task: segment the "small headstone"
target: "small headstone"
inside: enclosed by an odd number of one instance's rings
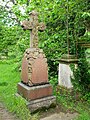
[[[28,107],[30,110],[32,112],[40,108],[44,107],[48,107],[52,104],[55,104],[56,102],[56,98],[51,94],[53,93],[52,86],[49,84],[48,79],[48,68],[47,59],[42,49],[38,48],[38,31],[42,31],[46,28],[44,24],[45,23],[39,23],[38,20],[38,13],[36,11],[32,11],[30,14],[30,21],[23,21],[22,23],[22,27],[25,29],[30,30],[30,48],[26,49],[24,56],[22,60],[22,64],[21,79],[22,82],[18,83],[18,93],[24,97],[28,102]]]
[[[70,89],[73,87],[71,80],[73,78],[74,78],[73,72],[70,66],[72,64],[76,65],[75,66],[75,70],[77,67],[77,61],[78,61],[74,56],[70,55],[66,55],[64,56],[60,59],[59,66],[58,80],[58,83],[59,85],[67,88]]]

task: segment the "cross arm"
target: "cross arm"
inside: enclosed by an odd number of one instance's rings
[[[30,21],[24,20],[26,21],[22,21],[21,24],[22,28],[25,30],[32,30],[32,23]]]
[[[40,24],[39,22],[39,31],[44,31],[46,28],[45,24],[41,22]]]

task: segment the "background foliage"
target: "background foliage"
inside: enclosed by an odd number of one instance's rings
[[[15,86],[20,78],[15,70],[21,70],[21,60],[26,49],[27,48],[29,48],[30,31],[24,31],[19,23],[25,19],[29,19],[29,15],[28,13],[35,9],[39,12],[39,22],[45,22],[45,23],[47,27],[45,31],[41,33],[39,31],[39,47],[43,49],[45,53],[48,60],[49,70],[49,79],[55,89],[57,84],[58,66],[58,61],[61,57],[62,54],[67,54],[68,48],[67,50],[67,46],[69,46],[69,50],[70,54],[78,55],[79,62],[78,63],[78,68],[75,72],[74,70],[75,76],[75,80],[73,80],[73,82],[76,92],[75,90],[75,95],[78,99],[78,94],[83,94],[83,97],[79,96],[81,101],[78,102],[74,96],[74,95],[67,94],[67,90],[66,93],[62,94],[54,89],[55,94],[57,97],[58,104],[59,103],[65,107],[70,108],[71,111],[72,107],[75,111],[79,111],[81,116],[79,116],[78,120],[89,120],[90,118],[89,112],[90,106],[89,104],[85,105],[86,101],[90,104],[90,70],[86,57],[86,49],[83,48],[77,45],[76,43],[84,41],[89,42],[90,40],[90,33],[86,35],[86,26],[87,20],[90,20],[90,0],[1,0],[0,5],[0,57],[1,75],[0,73],[1,79],[1,84],[0,91],[2,99],[6,103],[8,108],[15,113],[20,117],[23,119],[28,119],[32,117],[27,110],[25,105],[25,101],[20,98],[20,100],[18,99],[13,95],[16,91],[16,86]],[[90,50],[87,50],[87,53],[90,54]],[[69,40],[69,44],[67,45],[67,39]],[[88,61],[90,61],[90,57],[88,57]],[[3,87],[2,85],[5,84],[7,85]],[[83,100],[84,99],[85,104],[84,103],[82,104]],[[5,58],[9,60],[4,61]],[[8,73],[7,71],[9,71],[9,75]],[[3,74],[5,74],[4,78]],[[12,108],[11,104],[13,104]],[[67,33],[68,30],[68,35]],[[14,80],[13,82],[11,81]],[[10,90],[13,89],[12,91]],[[23,110],[22,108],[23,105]],[[79,109],[81,110],[76,110]]]
[[[25,49],[29,47],[29,37],[30,31],[23,31],[20,25],[20,21],[24,20],[25,19],[29,19],[29,17],[28,13],[33,10],[37,10],[39,13],[39,22],[45,22],[47,28],[44,32],[40,33],[39,31],[39,47],[43,49],[47,57],[49,66],[49,71],[50,79],[52,79],[52,83],[56,84],[57,75],[58,69],[58,61],[60,58],[62,54],[66,54],[68,50],[67,48],[69,45],[69,50],[70,54],[72,54],[76,55],[77,51],[77,47],[76,43],[83,40],[86,41],[90,41],[90,36],[85,35],[86,29],[85,24],[84,24],[86,19],[85,14],[86,13],[90,14],[90,0],[78,0],[72,1],[74,0],[68,0],[68,2],[65,0],[30,0],[12,0],[8,1],[5,1],[5,5],[0,5],[0,12],[2,13],[0,17],[0,51],[1,56],[5,55],[9,58],[14,58],[20,67],[20,63]],[[81,80],[83,84],[87,75],[85,72],[86,76]],[[79,55],[82,53],[82,57],[84,55],[81,49]],[[69,43],[67,46],[67,39],[69,39]],[[83,73],[80,72],[81,75],[78,77],[81,77]],[[85,64],[83,61],[81,65]],[[88,77],[88,82],[90,82],[90,80]],[[68,29],[68,33],[67,35],[67,31]]]

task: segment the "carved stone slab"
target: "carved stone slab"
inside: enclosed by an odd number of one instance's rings
[[[25,59],[25,55],[22,61],[22,68],[21,75],[21,79],[23,79],[23,82],[26,83],[28,82],[28,62],[26,58]]]
[[[48,82],[48,78],[47,65],[44,60],[44,59],[41,58],[37,58],[32,66],[32,72],[31,79],[33,83],[41,83],[42,82],[43,83]]]
[[[24,56],[22,63],[22,67],[21,78],[23,82],[31,86],[35,84],[40,84],[49,82],[48,81],[48,69],[47,60],[44,53],[43,54],[43,50],[38,48],[39,49],[35,48],[30,48],[26,50]]]

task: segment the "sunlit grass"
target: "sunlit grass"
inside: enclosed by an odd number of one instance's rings
[[[27,108],[25,103],[26,101],[22,97],[18,97],[15,95],[17,92],[17,83],[20,82],[20,72],[18,72],[15,70],[16,64],[14,60],[14,62],[12,61],[4,61],[2,62],[1,60],[0,65],[0,99],[8,109],[10,111],[17,115],[20,119],[21,120],[37,120],[38,118],[38,116],[37,115],[31,116],[30,112]],[[89,106],[84,103],[80,102],[81,101],[76,102],[72,100],[72,96],[67,98],[62,96],[62,95],[59,94],[61,93],[58,93],[57,98],[58,105],[59,103],[64,109],[68,109],[72,111],[76,111],[80,114],[78,118],[75,120],[89,120],[90,118],[90,106]]]
[[[25,99],[21,98],[23,97],[18,97],[15,95],[17,92],[17,84],[20,80],[20,73],[14,70],[16,69],[14,69],[15,63],[11,62],[12,63],[8,62],[4,61],[6,62],[0,62],[0,99],[3,103],[8,109],[10,111],[17,115],[21,120],[31,120],[35,119],[33,120],[37,119],[37,116],[32,116],[31,117],[30,112],[27,108],[25,102],[26,102]]]

